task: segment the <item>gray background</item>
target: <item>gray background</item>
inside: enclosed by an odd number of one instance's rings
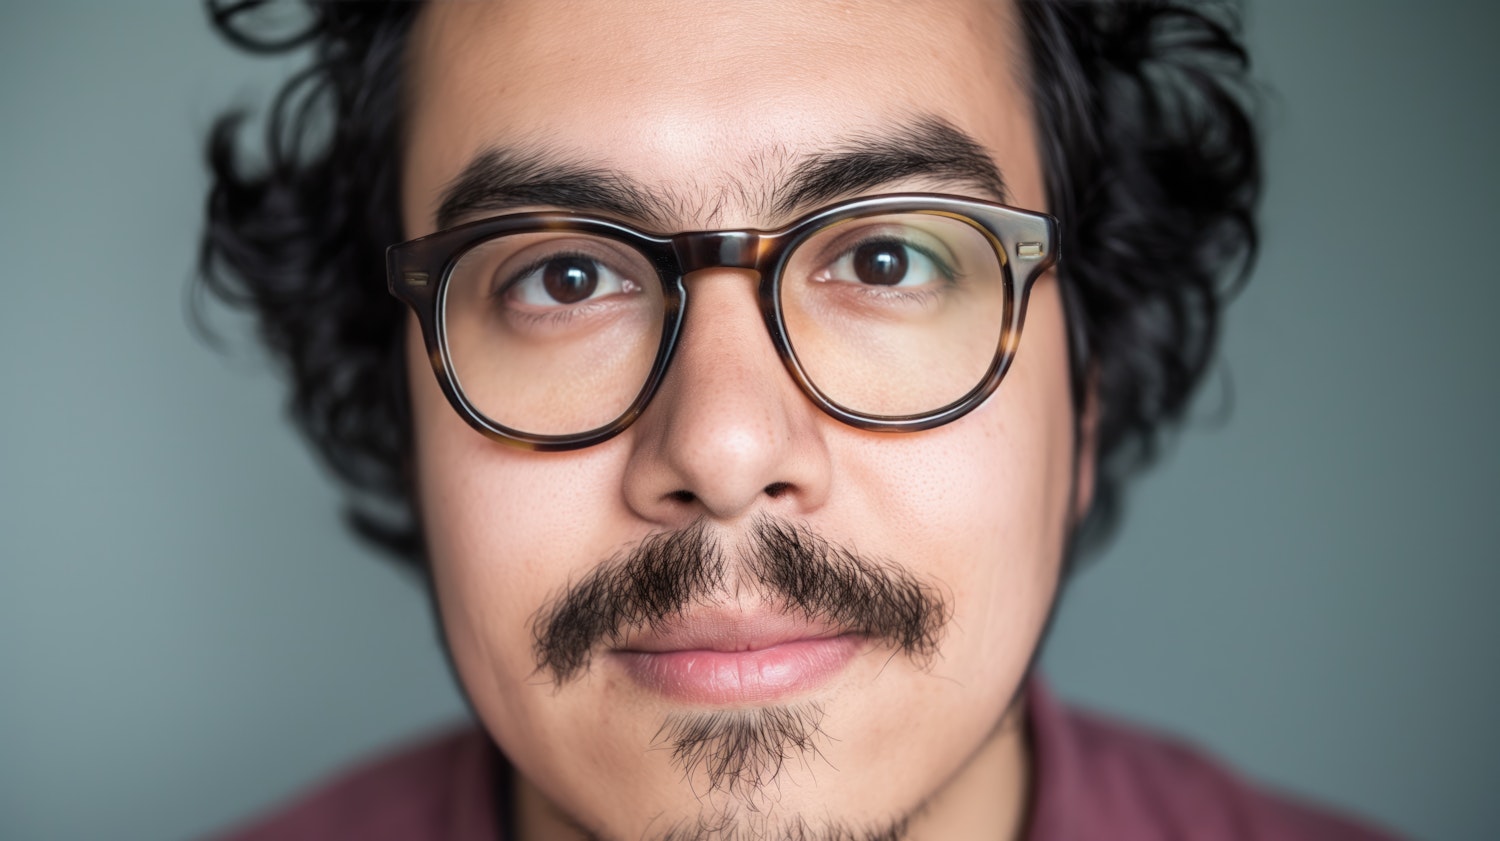
[[[1277,0],[1252,9],[1250,37],[1279,102],[1271,108],[1265,257],[1231,315],[1224,346],[1236,404],[1227,424],[1198,423],[1135,494],[1128,527],[1114,548],[1074,583],[1047,657],[1047,669],[1064,695],[1187,735],[1260,779],[1356,810],[1422,839],[1500,838],[1500,731],[1495,722],[1500,575],[1496,562],[1497,382],[1494,318],[1500,313],[1497,95],[1500,18],[1495,3]],[[233,340],[227,356],[207,350],[185,325],[184,302],[205,185],[198,138],[224,102],[257,103],[289,65],[241,58],[209,36],[196,5],[72,1],[0,5],[0,794],[0,839],[189,838],[262,809],[364,752],[462,715],[417,588],[341,533],[335,496],[281,418],[279,386],[233,316],[219,319]],[[1199,405],[1211,417],[1219,381]]]

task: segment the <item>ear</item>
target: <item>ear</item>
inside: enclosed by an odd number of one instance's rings
[[[1077,409],[1072,508],[1071,512],[1073,524],[1081,523],[1090,510],[1095,492],[1097,471],[1099,408],[1097,381],[1097,369],[1091,365],[1086,375],[1086,380]]]

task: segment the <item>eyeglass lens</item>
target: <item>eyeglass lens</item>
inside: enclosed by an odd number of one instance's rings
[[[778,299],[789,345],[809,381],[830,401],[856,414],[887,417],[927,413],[959,400],[985,378],[1000,346],[1007,305],[1003,263],[988,234],[970,221],[941,214],[908,212],[845,219],[800,240],[784,259]],[[442,306],[449,361],[457,386],[477,411],[503,426],[535,435],[575,435],[608,425],[626,412],[650,377],[665,328],[667,308],[662,285],[652,260],[622,241],[568,230],[499,235],[465,252],[451,270]]]

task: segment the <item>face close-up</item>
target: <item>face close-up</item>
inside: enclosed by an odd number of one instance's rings
[[[713,266],[688,273],[681,336],[655,395],[631,425],[599,444],[549,453],[487,438],[456,412],[435,378],[416,317],[405,330],[418,508],[445,641],[468,700],[517,773],[518,818],[527,837],[590,835],[608,839],[771,836],[884,837],[904,823],[913,838],[964,838],[977,827],[1019,827],[1025,808],[1026,749],[1018,695],[1053,606],[1069,531],[1087,502],[1091,457],[1079,454],[1063,305],[1050,271],[1033,283],[1014,360],[997,391],[968,414],[929,430],[895,432],[860,429],[819,408],[789,372],[762,317],[755,271]],[[939,193],[1047,213],[1022,35],[1013,8],[971,0],[912,3],[507,2],[434,4],[420,13],[408,44],[401,188],[404,235],[414,239],[497,211],[444,218],[456,181],[488,155],[603,173],[651,197],[651,219],[567,203],[493,184],[492,209],[589,212],[653,234],[729,229],[775,230],[837,201],[893,193]],[[866,147],[927,143],[931,160],[862,175],[800,207],[781,201],[815,165]],[[981,151],[1004,184],[940,164],[947,143]],[[823,578],[802,590],[767,570],[788,556]],[[590,634],[556,635],[557,618],[602,615]],[[612,295],[636,293],[648,279],[624,277]]]
[[[1489,253],[1500,183],[1494,152],[1500,4],[1358,4],[1212,0],[198,0],[184,4],[6,4],[0,41],[0,230],[12,282],[2,318],[0,500],[0,840],[199,838],[227,841],[1313,841],[1500,838],[1494,812],[1500,680],[1484,641],[1500,637],[1492,513],[1500,391],[1487,341],[1500,294]]]

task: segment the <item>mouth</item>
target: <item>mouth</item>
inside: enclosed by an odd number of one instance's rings
[[[608,654],[638,686],[673,700],[698,705],[728,705],[768,703],[812,690],[825,684],[845,668],[862,647],[865,637],[779,614],[695,614],[669,626],[639,633]]]

